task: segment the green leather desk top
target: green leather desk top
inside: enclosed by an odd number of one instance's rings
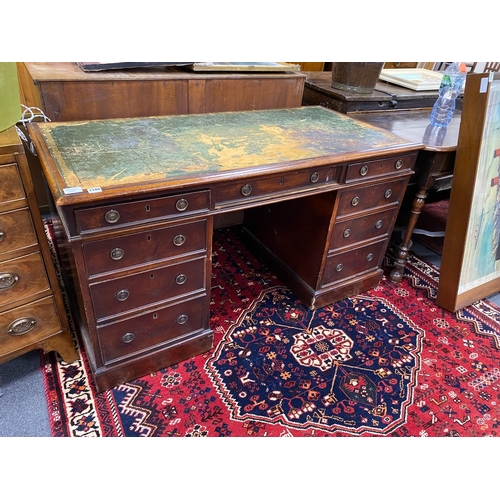
[[[389,132],[321,107],[296,108],[271,110],[87,121],[34,123],[30,125],[35,145],[47,176],[55,199],[83,192],[94,193],[119,188],[126,190],[132,186],[161,184],[166,187],[183,187],[204,184],[287,169],[346,161],[399,151],[419,149],[419,145]]]

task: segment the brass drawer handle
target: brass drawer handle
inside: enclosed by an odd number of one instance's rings
[[[357,206],[359,204],[360,200],[361,199],[358,196],[354,197],[351,201],[351,205],[353,206]]]
[[[392,191],[391,189],[387,189],[384,195],[386,199],[390,198],[392,195]]]
[[[132,333],[130,333],[128,332],[122,336],[122,341],[125,343],[129,343],[133,341],[135,337],[136,336]]]
[[[373,259],[373,255],[374,254],[370,253],[366,256],[366,260],[369,262]]]
[[[117,222],[120,218],[120,216],[119,212],[113,209],[114,210],[109,210],[105,215],[105,219],[108,223],[113,224]]]
[[[124,250],[120,248],[114,248],[110,253],[111,258],[114,260],[119,260],[123,258],[124,254]]]
[[[394,164],[396,170],[398,170],[402,168],[403,164],[403,160],[399,159],[395,162],[395,166]]]
[[[241,192],[243,196],[247,196],[251,193],[252,189],[251,185],[247,184],[241,188]]]
[[[186,323],[188,319],[188,316],[184,314],[183,314],[179,316],[176,321],[179,325],[182,325]]]
[[[177,210],[181,212],[186,210],[188,206],[188,201],[185,199],[180,199],[176,202],[175,206]]]
[[[343,237],[347,238],[348,237],[351,235],[351,229],[347,228],[343,233]]]
[[[180,234],[178,235],[177,235],[173,238],[173,242],[175,246],[180,246],[184,244],[186,240],[186,238],[184,235]]]
[[[117,300],[120,301],[124,301],[128,299],[130,294],[129,295],[129,291],[125,289],[121,289],[116,295]]]
[[[335,269],[336,269],[337,273],[338,272],[342,271],[343,267],[343,263],[342,265],[341,263],[337,265]]]
[[[383,226],[383,222],[382,220],[378,220],[375,224],[375,226],[378,230],[379,229]]]
[[[7,333],[13,336],[19,336],[27,333],[35,327],[37,322],[34,318],[30,317],[24,317],[18,319],[14,321],[8,326]]]
[[[361,176],[365,176],[367,175],[369,170],[368,166],[365,165],[360,168],[360,172],[359,172]]]
[[[6,233],[1,229],[0,230],[0,243],[4,238]]]
[[[316,183],[319,179],[319,173],[317,172],[313,172],[315,173],[311,174],[310,180],[312,183]]]
[[[179,274],[176,278],[175,280],[177,284],[181,285],[185,283],[187,280],[187,278],[185,274]]]
[[[0,276],[0,291],[9,289],[16,285],[19,280],[19,275],[16,273],[12,273],[8,272],[10,273],[1,273]]]

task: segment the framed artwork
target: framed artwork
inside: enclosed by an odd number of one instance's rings
[[[500,291],[500,185],[499,181],[500,169],[500,73],[468,73],[466,81],[460,129],[459,134],[441,265],[437,304],[447,310],[454,311]]]

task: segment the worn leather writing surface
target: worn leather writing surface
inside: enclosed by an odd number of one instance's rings
[[[350,118],[315,107],[248,112],[218,113],[147,118],[107,120],[65,123],[46,123],[40,128],[67,186],[114,185],[147,178],[181,177],[196,173],[205,173],[319,157],[401,145],[402,139],[384,131],[368,126]]]

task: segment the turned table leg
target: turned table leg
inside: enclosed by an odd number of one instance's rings
[[[398,247],[398,248],[392,270],[390,274],[390,279],[394,282],[398,283],[401,282],[408,257],[409,247],[414,228],[424,205],[427,194],[427,189],[424,188],[420,188],[415,195],[412,205],[408,222],[402,243]]]

